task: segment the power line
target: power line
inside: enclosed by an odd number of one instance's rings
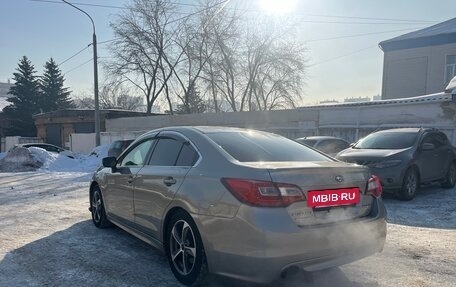
[[[309,65],[309,67],[313,67],[321,64],[333,61],[338,60],[338,59],[353,55],[354,54],[356,54],[372,48],[375,47],[379,47],[377,46],[379,45],[375,44],[352,52],[335,57],[324,60],[311,65]]]
[[[408,22],[369,22],[349,21],[330,21],[310,20],[301,20],[298,22],[303,23],[312,23],[333,24],[347,24],[368,25],[419,25],[428,24],[430,23],[426,23],[414,22],[416,23]]]
[[[100,42],[96,43],[99,45],[108,43],[121,39],[119,38],[115,38],[113,39]]]
[[[123,9],[127,10],[130,9],[129,7],[121,6],[106,5],[98,4],[85,3],[77,2],[69,2],[74,5],[85,6],[101,8]],[[55,0],[29,0],[28,1],[35,2],[48,3],[59,4],[63,4],[65,3]],[[173,13],[178,14],[183,14],[185,15],[189,13],[187,13],[178,11],[174,11]]]
[[[391,21],[410,22],[417,22],[430,23],[434,23],[438,21],[425,20],[421,20],[415,19],[416,20],[408,19],[388,18],[365,17],[353,16],[344,16],[332,15],[312,14],[307,14],[307,16],[316,17],[336,18],[347,19],[351,19],[368,20],[387,21]]]
[[[62,65],[75,57],[84,51],[93,44],[91,43],[89,44],[71,56],[64,60],[58,64],[59,66]]]
[[[222,6],[222,10],[223,8],[230,0],[225,0],[220,2],[219,2],[205,8],[189,14],[188,15],[174,20],[167,23],[167,24],[171,24],[182,20],[190,18],[192,16],[202,13],[206,11],[214,8],[220,5],[224,5]]]
[[[83,6],[87,6],[105,8],[124,9],[126,9],[126,7],[118,6],[107,5],[95,4],[86,3],[70,2],[71,4]],[[64,4],[63,2],[54,0],[27,0],[30,1],[34,2],[51,3],[60,4]]]
[[[69,70],[64,73],[64,76],[77,69],[85,65],[93,60],[93,58],[92,58],[88,60],[73,68]]]
[[[421,23],[425,23],[430,24],[438,22],[436,21],[427,20],[409,19],[387,18],[368,17],[352,16],[329,15],[317,14],[309,14],[295,13],[295,15],[315,17],[331,18],[350,19],[366,20],[385,21],[408,22],[411,24],[414,23],[418,24]],[[122,9],[129,9],[128,7],[122,6],[107,5],[97,4],[78,2],[70,2],[75,5],[95,7],[101,8]],[[244,12],[248,12],[265,13],[265,11],[254,9],[243,9],[230,7],[226,7],[227,10],[231,10]],[[195,7],[200,8],[204,8],[205,6],[198,4],[175,2],[168,2],[171,4],[181,6]],[[27,1],[47,3],[62,4],[62,2],[55,0],[29,0]],[[338,22],[324,21],[315,21],[309,20],[303,22],[316,23],[340,23]],[[350,22],[340,22],[345,24],[366,24],[368,23]],[[191,15],[192,13],[189,14],[184,12],[175,11],[174,13],[179,14]],[[401,24],[393,22],[387,24]],[[378,22],[379,24],[384,23]],[[407,23],[401,23],[404,24],[409,24]],[[216,6],[221,4],[216,4]]]
[[[331,40],[341,39],[358,37],[372,35],[384,34],[388,33],[399,32],[414,30],[417,28],[409,28],[407,29],[392,30],[386,31],[376,32],[357,34],[349,35],[332,37],[326,38],[315,39],[307,40],[304,41],[308,42],[315,42]]]

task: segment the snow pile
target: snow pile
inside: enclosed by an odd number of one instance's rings
[[[19,147],[8,152],[0,161],[0,171],[7,172],[14,172],[19,171],[17,172],[33,171],[41,167],[42,163],[35,158],[27,148]]]
[[[97,146],[89,155],[78,155],[74,158],[71,158],[63,154],[60,154],[49,152],[41,148],[34,147],[26,148],[17,148],[9,152],[0,161],[0,171],[14,172],[29,171],[33,171],[39,169],[43,171],[58,172],[93,172],[101,165],[102,159],[107,156],[109,145]]]

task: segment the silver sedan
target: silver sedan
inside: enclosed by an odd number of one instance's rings
[[[291,140],[274,134],[251,130],[221,127],[175,127],[153,130],[139,137],[118,158],[110,157],[103,159],[103,167],[94,174],[90,187],[90,208],[94,225],[101,228],[114,224],[163,251],[177,280],[188,286],[196,286],[208,272],[257,283],[269,283],[292,267],[312,271],[324,269],[348,263],[381,251],[386,237],[386,213],[381,197],[382,189],[378,178],[371,175],[366,167],[337,161]]]

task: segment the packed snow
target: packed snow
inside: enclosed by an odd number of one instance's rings
[[[165,255],[118,228],[100,230],[93,226],[88,208],[89,204],[89,186],[88,173],[72,172],[49,172],[42,168],[34,172],[0,173],[0,286],[134,286],[181,287],[172,274]],[[388,287],[392,286],[447,287],[455,286],[454,273],[456,266],[456,248],[455,204],[456,188],[445,190],[435,184],[422,188],[413,201],[405,202],[390,198],[384,198],[389,212],[388,235],[383,252],[344,266],[310,274],[295,270],[270,286],[278,287]],[[253,287],[243,282],[226,282],[223,277],[212,276],[203,286],[210,287],[225,287],[232,286]],[[82,157],[94,159],[89,154]],[[55,161],[47,167],[54,167]]]
[[[65,155],[46,151],[44,149],[35,147],[15,149],[7,153],[0,154],[0,171],[14,172],[27,171],[32,171],[36,170],[40,171],[59,172],[94,172],[101,164],[102,158],[106,157],[109,145],[97,146],[90,154],[79,154],[72,158]]]

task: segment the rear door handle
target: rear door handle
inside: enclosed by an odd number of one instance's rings
[[[132,176],[130,176],[127,181],[129,184],[132,184],[134,180],[134,177]]]
[[[176,180],[172,177],[168,177],[164,179],[163,182],[166,186],[170,186],[175,184],[176,182]]]

